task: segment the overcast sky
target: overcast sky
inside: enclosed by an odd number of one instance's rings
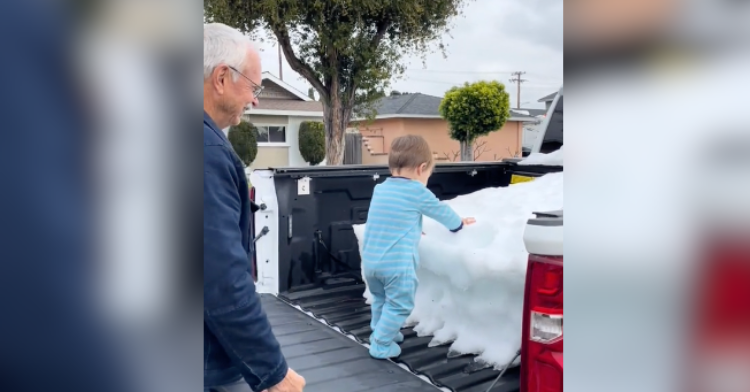
[[[563,80],[563,0],[477,0],[469,3],[463,16],[455,20],[455,25],[451,33],[452,37],[444,37],[448,47],[446,59],[439,52],[428,54],[425,69],[418,57],[406,58],[408,68],[404,77],[393,84],[392,88],[404,92],[418,92],[441,97],[451,86],[478,80],[497,80],[505,84],[510,95],[512,108],[516,106],[516,85],[508,81],[513,71],[525,71],[523,78],[528,80],[521,85],[521,106],[527,108],[539,108],[544,106],[538,99],[559,89]],[[260,44],[263,69],[278,76],[279,72],[277,47],[273,41]],[[308,83],[292,70],[284,60],[283,80],[305,93],[309,87]]]

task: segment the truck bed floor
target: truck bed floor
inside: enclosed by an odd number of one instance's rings
[[[474,360],[475,356],[470,355],[456,356],[449,352],[449,346],[427,347],[432,337],[418,337],[411,328],[401,330],[406,340],[401,344],[402,354],[395,361],[404,364],[415,373],[429,378],[435,385],[447,388],[455,392],[485,392],[500,372],[481,365]],[[355,337],[360,343],[367,343],[370,333],[370,308],[362,296],[364,289],[364,284],[345,284],[337,286],[331,285],[305,288],[291,293],[282,293],[278,297],[290,304],[298,306]],[[519,368],[511,368],[493,388],[491,392],[517,392],[519,388]],[[391,366],[403,370],[392,363],[370,360],[362,362],[373,362]],[[274,325],[274,333],[283,335],[284,327]],[[369,359],[366,349],[362,348],[361,352]],[[408,376],[420,382],[418,378],[404,372]],[[395,388],[385,388],[389,391],[401,390]],[[299,316],[310,318],[299,311]],[[343,336],[330,328],[330,332]],[[354,343],[351,339],[345,338],[350,343]],[[407,390],[421,391],[419,388]],[[333,388],[332,390],[349,390]]]
[[[356,392],[360,391],[385,392],[436,392],[440,390],[391,362],[374,360],[369,355],[365,347],[292,307],[272,295],[261,295],[262,304],[289,365],[306,379],[305,392],[324,392],[339,391]]]

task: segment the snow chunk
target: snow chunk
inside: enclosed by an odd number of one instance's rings
[[[463,217],[476,217],[477,223],[453,234],[430,218],[424,217],[423,229],[426,235],[422,237],[419,247],[421,263],[418,273],[419,283],[414,310],[406,323],[413,326],[419,336],[433,336],[431,345],[451,343],[450,350],[462,354],[479,354],[477,359],[500,368],[513,358],[521,343],[523,294],[528,254],[525,249],[523,238],[526,222],[537,211],[563,209],[563,173],[552,173],[528,182],[516,184],[501,188],[487,188],[446,202]],[[365,224],[352,226],[361,248]],[[367,289],[364,295],[369,304],[370,293]]]
[[[563,166],[563,145],[557,150],[548,154],[536,153],[530,154],[529,156],[518,163],[518,165],[535,165],[558,166]]]

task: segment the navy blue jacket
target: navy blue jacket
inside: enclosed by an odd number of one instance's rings
[[[252,217],[248,185],[243,165],[223,133],[204,111],[204,339],[204,387],[211,387],[232,383],[243,377],[254,391],[261,391],[277,384],[285,377],[288,367],[259,300],[251,273],[250,254],[252,239],[250,231],[250,221]]]

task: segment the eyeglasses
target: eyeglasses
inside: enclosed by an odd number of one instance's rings
[[[252,84],[254,97],[259,97],[262,92],[264,88],[262,85],[259,85],[254,82],[248,77],[235,68],[231,66],[227,66],[227,67],[245,78]]]

